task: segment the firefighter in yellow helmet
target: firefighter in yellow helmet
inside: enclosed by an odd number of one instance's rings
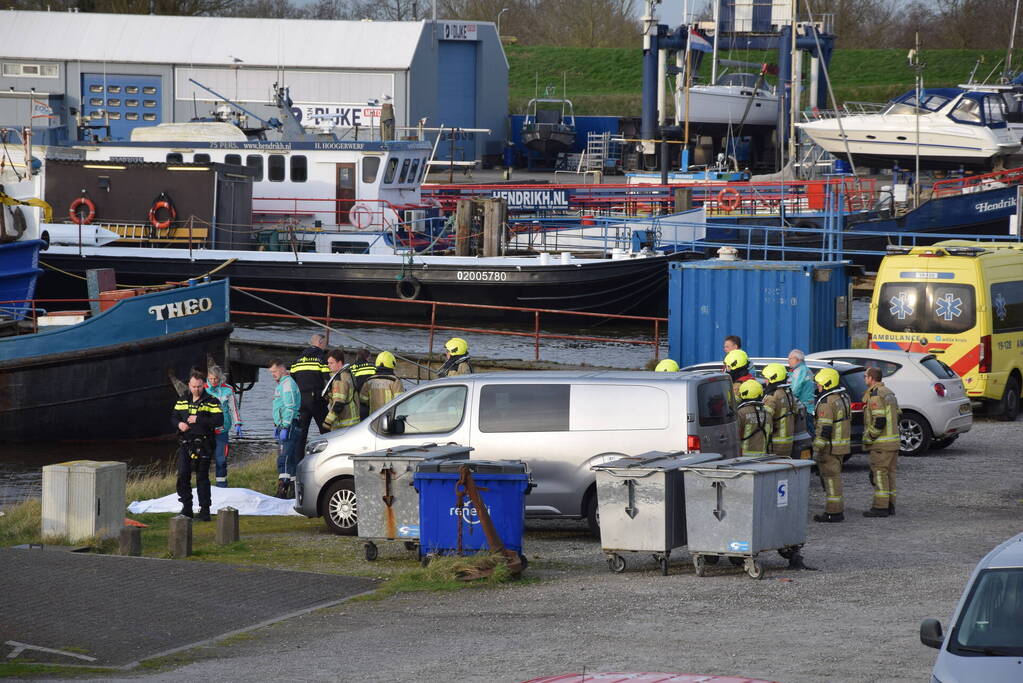
[[[324,396],[328,402],[327,414],[323,426],[329,430],[336,430],[348,427],[360,421],[360,414],[358,396],[355,386],[355,380],[350,365],[344,364],[344,353],[339,347],[330,351],[327,358],[327,364],[332,374],[323,391]]]
[[[448,340],[445,344],[445,361],[437,372],[438,377],[446,377],[450,375],[459,375],[470,374],[474,372],[470,360],[468,353],[468,344],[464,339],[456,337]]]
[[[362,388],[359,398],[368,405],[371,414],[390,401],[396,396],[404,392],[403,384],[394,371],[396,363],[394,355],[388,351],[383,351],[378,354],[375,361],[376,373],[368,378]]]
[[[767,446],[770,441],[772,424],[761,397],[763,396],[763,389],[760,383],[754,379],[745,380],[740,386],[739,393],[740,402],[737,411],[737,417],[742,451],[741,456],[761,456],[767,454]]]
[[[864,409],[864,447],[868,448],[874,493],[871,509],[862,513],[867,517],[886,517],[895,513],[895,482],[896,466],[900,445],[900,411],[895,395],[882,381],[882,374],[879,368],[871,367],[865,370],[865,379],[868,389],[863,397]]]
[[[739,393],[740,387],[744,382],[754,379],[750,362],[747,353],[740,349],[736,349],[729,352],[724,359],[724,365],[733,382],[733,393],[737,401],[741,400]]]
[[[798,409],[798,403],[786,383],[787,372],[783,364],[773,363],[764,367],[761,374],[767,382],[763,403],[772,425],[771,438],[768,449],[770,453],[782,457],[791,457],[794,438],[795,419]]]
[[[657,372],[677,372],[681,369],[679,365],[674,359],[663,359],[656,365],[655,370]]]
[[[814,459],[816,460],[825,490],[826,501],[824,513],[813,516],[815,522],[844,522],[844,506],[841,473],[844,456],[850,454],[851,402],[846,390],[841,386],[838,371],[829,367],[819,371],[814,377],[819,393],[815,406],[815,438],[813,442]]]

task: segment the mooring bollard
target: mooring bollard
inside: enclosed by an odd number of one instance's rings
[[[216,542],[221,545],[226,545],[238,541],[240,536],[239,527],[239,515],[238,510],[232,507],[225,507],[217,510]]]
[[[140,556],[142,551],[141,528],[133,526],[123,526],[119,535],[119,550],[121,555],[136,556]]]
[[[192,519],[181,515],[175,515],[170,520],[168,534],[168,546],[170,554],[173,558],[178,559],[190,556],[192,552]]]

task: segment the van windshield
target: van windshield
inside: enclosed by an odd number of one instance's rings
[[[932,282],[890,282],[882,285],[878,301],[877,322],[883,328],[897,332],[942,333],[960,333],[972,329],[976,323],[976,308],[974,288],[970,285]]]
[[[1023,656],[1023,621],[1018,617],[1023,611],[1023,568],[1000,568],[983,570],[974,583],[949,642],[949,651],[964,656]]]

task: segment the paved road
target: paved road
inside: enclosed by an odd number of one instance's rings
[[[970,572],[981,556],[1000,541],[1022,530],[1020,448],[1023,425],[983,421],[951,447],[927,458],[902,459],[899,465],[899,512],[894,519],[864,519],[860,513],[870,505],[865,459],[855,456],[846,469],[848,522],[838,525],[811,525],[805,556],[818,572],[789,572],[780,560],[769,559],[766,579],[756,582],[729,566],[698,579],[683,552],[664,578],[652,562],[631,564],[625,574],[610,574],[597,544],[586,537],[580,524],[532,523],[525,542],[531,574],[545,580],[493,590],[404,595],[381,601],[348,603],[267,627],[257,637],[230,645],[203,649],[197,662],[147,678],[158,681],[299,679],[304,680],[401,681],[412,680],[515,681],[566,671],[653,670],[742,675],[794,682],[926,681],[936,652],[918,643],[919,620],[932,615],[946,622]],[[811,507],[818,511],[823,503],[819,486],[811,490]]]

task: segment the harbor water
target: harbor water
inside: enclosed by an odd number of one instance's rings
[[[41,469],[45,465],[79,459],[124,461],[129,465],[129,476],[172,471],[176,460],[176,441],[172,437],[163,439],[99,442],[21,443],[0,445],[0,509],[41,494]],[[610,368],[643,370],[654,356],[650,345],[629,344],[624,341],[649,339],[650,333],[633,328],[602,326],[593,329],[566,333],[617,338],[611,342],[602,342],[550,339],[541,341],[540,359],[549,362]],[[243,395],[240,408],[244,424],[242,438],[232,438],[228,463],[240,463],[276,452],[270,408],[275,385],[267,369],[261,369],[255,386]],[[330,336],[331,347],[341,345],[346,351],[363,347],[424,355],[429,349],[428,330],[361,326],[352,328],[335,327]],[[470,355],[476,358],[529,361],[534,360],[534,341],[532,337],[472,334],[460,332],[437,331],[434,340],[434,351],[439,361],[445,340],[452,336],[463,336],[470,342]],[[257,324],[236,328],[232,338],[304,344],[317,329],[309,325]],[[865,336],[869,301],[857,298],[853,304],[853,339]],[[659,355],[662,359],[668,351],[665,337]],[[172,418],[168,400],[168,424]],[[129,414],[115,419],[131,419]],[[491,327],[505,331],[515,329]]]

